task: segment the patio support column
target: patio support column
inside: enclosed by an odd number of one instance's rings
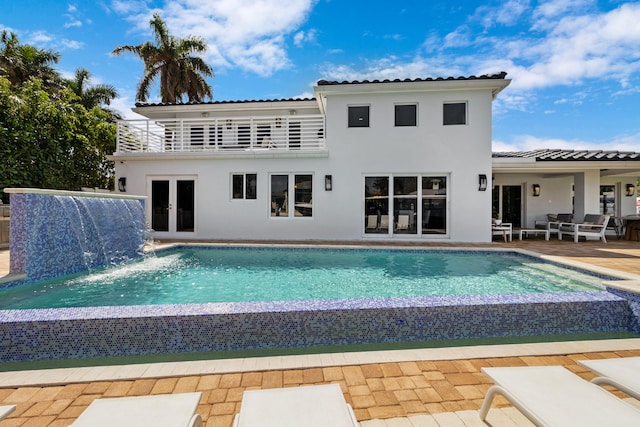
[[[591,214],[595,214],[599,213],[600,209],[599,205],[600,171],[596,170],[588,170],[574,175],[574,220],[578,222],[582,220],[587,213]]]

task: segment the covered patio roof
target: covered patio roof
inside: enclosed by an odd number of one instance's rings
[[[543,173],[553,177],[562,174],[572,174],[579,171],[599,169],[601,176],[619,175],[630,176],[636,176],[640,174],[640,152],[605,150],[574,150],[552,149],[538,149],[540,150],[505,152],[492,152],[493,173]]]

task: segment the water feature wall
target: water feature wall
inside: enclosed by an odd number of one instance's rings
[[[142,255],[145,233],[144,196],[125,196],[108,193],[75,192],[32,189],[5,189],[11,198],[10,274],[25,275],[25,282],[32,282],[94,269],[136,258]]]

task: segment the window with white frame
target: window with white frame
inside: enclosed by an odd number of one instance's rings
[[[448,177],[441,175],[399,175],[365,176],[364,181],[364,234],[401,235],[448,235],[447,223],[448,209],[447,185]]]
[[[232,199],[245,199],[249,200],[257,198],[257,174],[253,173],[246,174],[243,173],[239,174],[232,174]]]
[[[447,102],[443,104],[443,125],[463,125],[467,124],[467,102]]]
[[[272,174],[270,177],[270,217],[313,217],[313,174]]]

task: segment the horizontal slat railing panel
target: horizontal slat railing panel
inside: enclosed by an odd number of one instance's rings
[[[246,152],[272,150],[300,151],[311,150],[315,151],[325,149],[325,121],[322,115],[305,115],[303,116],[275,117],[241,117],[219,118],[148,120],[124,120],[118,122],[117,145],[117,153],[139,153],[219,151],[229,152],[231,151]]]

